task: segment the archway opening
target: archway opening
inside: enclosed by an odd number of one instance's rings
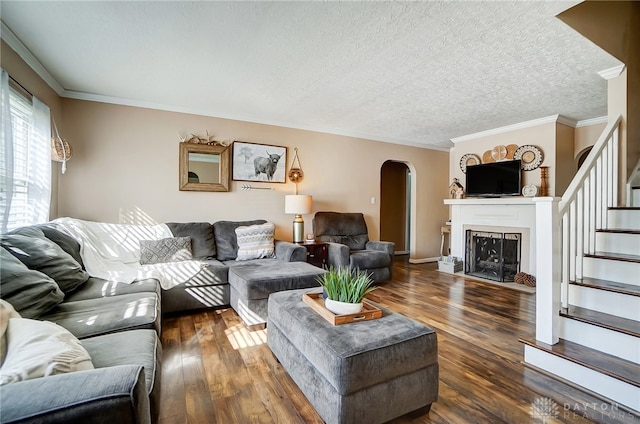
[[[389,160],[383,163],[381,170],[380,218],[380,239],[394,242],[396,254],[409,254],[411,243],[411,207],[412,197],[411,193],[412,175],[410,170],[406,163]]]

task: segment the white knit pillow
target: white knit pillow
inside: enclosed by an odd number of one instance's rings
[[[235,230],[237,238],[238,250],[236,260],[239,261],[254,259],[274,257],[275,252],[274,241],[275,226],[272,222],[263,224],[237,227]]]
[[[57,374],[83,370],[89,370],[94,368],[89,355],[78,339],[67,330],[60,326],[51,322],[34,320],[23,318],[11,318],[8,323],[6,334],[7,338],[7,350],[5,359],[0,369],[0,385]]]

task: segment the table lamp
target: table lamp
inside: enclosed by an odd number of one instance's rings
[[[299,195],[285,195],[285,213],[290,214],[295,214],[293,222],[293,243],[300,243],[304,241],[304,222],[301,215],[311,213],[312,207],[312,196],[308,195]]]

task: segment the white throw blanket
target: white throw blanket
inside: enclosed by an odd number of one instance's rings
[[[144,265],[140,265],[140,240],[155,240],[174,237],[166,224],[148,225],[115,224],[86,221],[70,218],[58,218],[52,222],[77,240],[81,246],[80,253],[86,269],[91,276],[102,278],[109,281],[128,283],[147,278],[154,278],[159,280],[163,289],[168,289],[189,280],[201,270],[203,264],[195,260]]]

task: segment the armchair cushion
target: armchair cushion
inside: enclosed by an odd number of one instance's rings
[[[362,213],[317,212],[314,217],[313,224],[314,232],[316,239],[320,241],[338,243],[347,245],[352,250],[360,250],[365,249],[367,241],[369,241],[367,227]]]

